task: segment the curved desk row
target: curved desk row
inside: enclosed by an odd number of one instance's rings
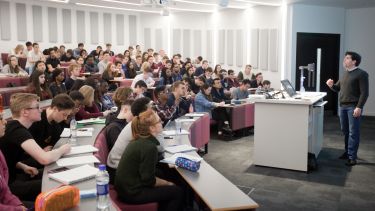
[[[183,169],[177,168],[177,170],[195,192],[206,204],[211,210],[230,210],[251,209],[255,209],[259,206],[250,197],[245,194],[232,183],[203,160],[199,172],[192,172]],[[209,116],[206,113],[203,117],[195,117],[193,121],[184,122],[182,125],[183,129],[190,131],[190,135],[182,135],[178,138],[174,137],[173,139],[164,139],[160,145],[165,146],[179,144],[186,144],[196,146],[204,143],[198,141],[203,138],[209,139],[209,137],[198,137],[203,135],[198,131],[208,131],[209,135]],[[52,169],[58,168],[56,162],[45,167],[43,174],[42,191],[45,191],[60,185],[61,184],[47,177],[47,172]],[[94,144],[95,138],[100,132],[104,125],[93,125],[89,127],[94,127],[93,137],[81,137],[77,138],[77,145],[81,145]],[[74,210],[91,210],[96,207],[96,201],[95,197],[90,199],[82,199],[79,207],[74,208]],[[94,189],[96,184],[94,179],[95,178],[74,184],[76,186],[81,190]],[[56,147],[68,142],[68,138],[61,138]],[[174,122],[173,122],[165,129],[174,129]],[[188,152],[193,155],[200,156],[195,152]],[[181,117],[181,119],[185,119],[188,117]],[[165,156],[170,156],[167,152]],[[202,126],[207,124],[208,126]],[[113,209],[118,209],[117,207]]]

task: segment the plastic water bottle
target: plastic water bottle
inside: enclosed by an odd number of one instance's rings
[[[109,175],[107,171],[106,172],[106,167],[104,164],[100,164],[102,165],[99,165],[99,170],[96,176],[96,180],[97,200],[97,210],[108,210],[109,208],[110,203],[109,200]]]
[[[76,145],[77,128],[77,122],[74,117],[73,117],[70,122],[70,129],[71,133],[70,142],[71,145]]]
[[[181,127],[181,121],[179,119],[175,119],[176,134],[176,139],[179,143],[180,140],[182,128]]]

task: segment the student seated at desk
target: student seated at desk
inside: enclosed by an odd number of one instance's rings
[[[4,154],[9,170],[9,186],[12,192],[22,200],[34,201],[36,197],[41,191],[41,174],[38,175],[38,170],[35,168],[25,167],[22,161],[32,158],[40,164],[43,165],[47,165],[56,161],[63,155],[70,151],[70,145],[65,144],[56,149],[45,151],[38,145],[31,134],[28,130],[33,123],[41,120],[39,102],[39,98],[36,94],[22,93],[16,93],[18,94],[13,94],[10,100],[10,108],[12,113],[13,119],[7,123],[5,134],[0,143],[0,148]],[[16,169],[23,169],[24,173],[19,174]]]
[[[7,164],[5,158],[3,154],[0,149],[0,210],[22,211],[27,210],[27,209],[19,199],[18,197],[13,194],[10,190],[8,186],[8,181],[9,177]],[[0,114],[0,138],[4,136],[6,121],[7,120],[3,119],[3,114]]]
[[[65,94],[60,94],[53,98],[50,107],[41,112],[41,120],[33,123],[29,129],[29,131],[33,137],[40,147],[47,151],[51,150],[53,146],[57,143],[63,130],[63,127],[61,127],[60,123],[67,119],[72,112],[75,106],[74,102],[69,95]]]
[[[114,103],[111,96],[108,93],[109,86],[107,82],[106,81],[102,81],[100,84],[99,90],[101,94],[100,99],[101,111],[110,110],[113,106],[114,108]]]
[[[114,80],[115,77],[122,77],[121,70],[116,67],[117,63],[118,64],[122,65],[121,64],[120,62],[117,62],[114,64],[110,62],[109,62],[106,69],[104,71],[102,75],[102,79],[108,83],[110,85],[109,90],[113,91],[114,90],[117,88],[117,84],[111,80]]]
[[[27,92],[34,94],[38,94],[37,95],[40,99],[41,100],[45,100],[50,99],[52,98],[52,94],[47,84],[46,80],[45,73],[40,71],[34,71],[30,77],[30,83],[29,83],[27,88]]]
[[[70,72],[70,77],[69,77],[65,80],[65,84],[66,88],[68,91],[72,88],[75,81],[78,80],[84,80],[84,78],[81,78],[80,75],[80,66],[77,64],[71,64],[68,69],[69,74]]]
[[[186,86],[185,86],[184,82],[180,81],[176,81],[172,86],[172,91],[173,92],[169,93],[167,104],[170,108],[174,105],[178,105],[176,109],[176,112],[174,112],[172,119],[173,120],[186,114],[186,113],[193,112],[193,110],[191,96],[187,94]]]
[[[133,97],[134,99],[138,99],[141,98],[146,97],[147,93],[147,84],[143,81],[141,80],[136,83],[134,88],[133,89]]]
[[[116,117],[117,118],[113,119],[111,123],[105,127],[105,132],[106,142],[107,140],[108,151],[111,151],[119,135],[125,126],[132,120],[133,116],[131,113],[131,106],[135,100],[131,99],[127,99],[129,100],[124,101],[119,109],[120,111]]]
[[[262,73],[258,72],[260,73],[258,73],[255,75],[255,79],[251,80],[251,88],[254,88],[263,87],[262,81],[263,83],[263,77]]]
[[[63,83],[65,78],[64,73],[62,69],[57,68],[53,71],[52,76],[52,82],[49,87],[51,91],[53,97],[54,97],[59,94],[66,93],[67,93],[67,90],[64,83]]]
[[[159,80],[159,85],[169,85],[173,84],[174,80],[174,78],[173,78],[171,69],[163,68],[161,73],[160,82]]]
[[[18,65],[18,58],[16,56],[12,55],[11,54],[8,58],[8,64],[4,65],[4,66],[1,71],[1,73],[10,74],[12,74],[22,76],[28,76],[28,73],[24,70]]]
[[[248,79],[244,79],[241,83],[241,85],[232,91],[232,99],[237,100],[244,99],[248,98],[249,93],[250,94],[248,90],[250,87],[250,80]]]
[[[90,55],[89,55],[86,60],[86,65],[85,63],[84,69],[86,73],[92,73],[90,74],[96,73],[100,72],[99,71],[97,64],[95,62],[94,56]]]
[[[110,183],[113,184],[116,173],[116,170],[120,161],[122,155],[126,147],[131,140],[133,140],[131,125],[131,121],[134,117],[139,115],[141,113],[151,108],[151,101],[149,98],[145,97],[144,98],[140,98],[134,101],[131,107],[131,114],[133,115],[128,117],[128,123],[123,129],[119,135],[112,149],[109,153],[107,161],[107,169],[110,176]]]
[[[157,99],[155,102],[154,109],[163,122],[163,126],[164,125],[171,119],[173,115],[176,111],[178,104],[175,104],[170,107],[167,103],[169,90],[165,87],[167,86],[158,86],[154,91],[155,98]]]
[[[238,80],[234,74],[234,70],[229,69],[228,72],[228,76],[223,80],[224,88],[227,90],[234,90],[232,89],[236,88],[240,86],[240,84]]]
[[[84,85],[79,89],[79,93],[80,91],[84,97],[84,101],[83,102],[84,106],[80,108],[76,115],[76,120],[79,120],[77,121],[84,119],[95,118],[103,116],[106,117],[110,112],[111,114],[111,110],[107,110],[102,112],[100,112],[97,106],[94,102],[94,88],[90,87],[92,86]]]
[[[127,203],[134,204],[141,204],[153,202],[158,202],[160,210],[171,211],[182,210],[184,197],[183,190],[173,183],[156,176],[156,166],[158,162],[158,151],[157,146],[161,143],[155,138],[163,129],[161,120],[155,112],[151,110],[147,110],[134,119],[131,126],[134,139],[129,143],[124,152],[118,166],[115,181],[115,187],[117,191],[119,199]]]
[[[224,123],[229,121],[229,118],[227,113],[224,108],[220,108],[226,103],[223,101],[218,103],[214,102],[213,101],[211,94],[211,88],[208,84],[204,84],[201,88],[201,90],[196,96],[194,101],[195,105],[195,111],[198,112],[206,112],[210,114],[211,119],[213,119],[217,121],[218,125],[218,134],[219,136],[223,135],[223,130],[230,132],[229,126]]]
[[[112,99],[116,107],[118,108],[116,112],[113,112],[109,114],[106,118],[105,126],[111,123],[115,118],[116,120],[116,116],[120,113],[121,109],[120,109],[122,105],[125,101],[129,99],[133,99],[132,94],[133,90],[129,87],[118,87],[112,96]]]
[[[212,98],[214,102],[223,102],[230,103],[230,99],[225,95],[224,88],[222,88],[222,84],[220,78],[214,78],[213,81],[211,93]]]
[[[142,74],[137,75],[133,80],[131,85],[131,89],[132,87],[134,89],[137,82],[141,80],[145,82],[148,88],[154,86],[155,82],[151,76],[152,76],[152,71],[148,62],[144,62],[141,68]]]

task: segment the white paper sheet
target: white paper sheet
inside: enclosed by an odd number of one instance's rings
[[[67,166],[80,165],[92,163],[98,163],[100,162],[96,157],[92,155],[87,155],[89,156],[83,156],[67,158],[62,158],[56,161],[57,165],[61,167]]]
[[[71,147],[71,149],[69,153],[64,155],[65,156],[77,154],[89,153],[96,152],[99,150],[97,148],[92,146],[93,145],[83,145],[81,146],[75,146]]]
[[[176,130],[166,130],[162,132],[163,134],[164,135],[169,136],[173,136],[177,135]],[[178,134],[183,135],[189,135],[189,132],[186,130],[180,130],[182,131]]]

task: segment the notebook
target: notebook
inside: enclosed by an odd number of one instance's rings
[[[61,167],[66,166],[80,165],[85,164],[94,163],[98,163],[100,162],[96,157],[92,155],[87,155],[89,156],[82,156],[67,158],[60,158],[60,159],[56,161],[57,165]]]
[[[198,149],[197,148],[184,144],[182,145],[170,146],[165,148],[165,152],[166,151],[173,154],[175,153],[184,152],[194,151]]]
[[[203,113],[188,113],[186,114],[185,115],[185,116],[190,117],[200,117],[206,115]]]
[[[92,166],[88,165],[84,165],[79,167],[64,171],[56,173],[48,174],[48,177],[64,184],[67,185],[74,183],[75,183],[89,179],[95,177],[98,171],[98,169]]]
[[[77,128],[76,135],[78,137],[92,137],[93,135],[93,130],[95,129],[91,128],[79,128],[78,130]],[[65,138],[69,138],[71,135],[71,130],[68,128],[64,128],[63,132],[61,133],[60,137]]]
[[[71,147],[71,148],[70,152],[64,155],[65,156],[79,154],[88,153],[97,152],[98,150],[97,148],[92,146],[93,145],[84,145],[80,146],[75,146]]]
[[[78,124],[105,124],[105,119],[95,118],[90,118],[92,119],[88,119],[77,121]]]

